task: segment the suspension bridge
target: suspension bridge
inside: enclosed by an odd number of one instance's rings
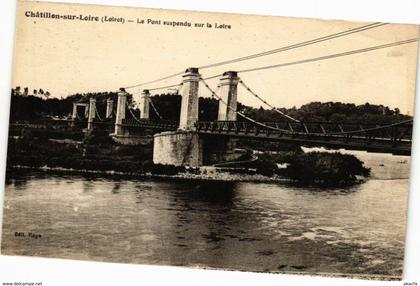
[[[210,161],[209,156],[219,161],[227,158],[238,140],[250,140],[280,142],[302,146],[314,146],[338,149],[339,148],[405,155],[411,154],[413,120],[409,120],[383,125],[319,122],[302,122],[283,112],[274,106],[254,91],[239,76],[240,74],[326,60],[418,42],[418,39],[410,39],[371,47],[318,57],[260,67],[254,67],[237,71],[227,71],[221,74],[204,77],[200,74],[201,70],[256,58],[303,47],[387,25],[386,23],[374,23],[338,33],[317,38],[285,47],[208,65],[188,68],[183,72],[179,72],[150,81],[119,89],[116,107],[112,99],[106,99],[106,107],[105,114],[98,114],[95,98],[73,103],[72,124],[86,124],[88,131],[98,127],[113,131],[110,135],[119,140],[134,137],[136,130],[152,130],[154,134],[154,150],[153,159],[155,163],[179,165],[200,166]],[[259,100],[270,109],[284,117],[283,122],[260,122],[250,117],[237,109],[238,85],[243,87],[247,94]],[[161,114],[153,102],[150,91],[174,89],[182,96],[179,121],[169,121],[164,118],[165,114]],[[218,102],[218,114],[214,121],[198,121],[200,88],[206,89]],[[137,93],[126,91],[181,76],[182,83],[144,89],[141,92],[138,111],[127,101],[128,95]],[[217,89],[210,87],[207,80],[219,78]],[[150,107],[158,119],[150,120]],[[79,108],[83,108],[83,115],[79,116]]]

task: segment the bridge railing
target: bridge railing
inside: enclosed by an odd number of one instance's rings
[[[179,124],[178,122],[165,120],[153,120],[135,119],[129,118],[131,119],[123,119],[122,122],[122,126],[132,128],[148,128],[152,129],[171,130],[175,130],[178,128]]]
[[[331,138],[342,138],[347,140],[352,139],[375,140],[399,142],[404,141],[411,141],[412,133],[412,121],[409,121],[381,126],[373,124],[358,124],[336,123],[329,122],[325,123],[285,122],[271,122],[257,123],[241,121],[203,121],[197,122],[196,127],[199,132],[209,133],[236,134],[255,136],[277,137],[288,136],[312,137]]]

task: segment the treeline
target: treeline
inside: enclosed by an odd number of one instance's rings
[[[94,93],[76,94],[63,98],[46,98],[33,95],[25,95],[21,93],[17,93],[16,89],[12,89],[10,111],[10,121],[29,121],[47,117],[70,117],[72,113],[73,103],[81,101],[88,102],[90,97],[95,97],[98,102],[98,109],[100,110],[105,109],[106,99],[111,98],[116,102],[117,96],[117,92],[106,92]]]
[[[38,119],[43,117],[52,116],[66,116],[71,113],[73,104],[71,100],[67,98],[65,99],[59,99],[55,98],[45,99],[38,97],[34,96],[30,96],[24,97],[22,96],[12,95],[11,99],[10,114],[10,121],[29,121]]]
[[[383,105],[375,105],[367,103],[361,105],[357,105],[349,103],[333,102],[312,102],[297,108],[279,108],[280,111],[300,121],[309,122],[339,122],[354,123],[387,124],[404,120],[413,118],[407,115],[401,114],[398,108],[392,109]],[[181,105],[181,95],[173,95],[161,94],[151,98],[164,119],[176,121],[179,120]],[[238,103],[238,110],[247,116],[261,122],[285,121],[289,120],[274,110],[260,108],[255,108]],[[199,120],[204,121],[213,121],[217,119],[218,109],[218,100],[211,98],[199,98]],[[241,116],[237,116],[238,121],[246,121]],[[157,118],[153,111],[150,112],[152,118]]]
[[[297,108],[279,108],[280,111],[298,120],[306,122],[336,122],[382,124],[387,124],[404,120],[410,119],[413,117],[402,114],[398,108],[392,109],[386,106],[366,103],[361,105],[357,105],[349,103],[333,102],[312,102]],[[105,112],[106,99],[111,98],[114,100],[114,108],[116,108],[117,96],[117,92],[106,92],[75,94],[62,99],[52,98],[45,99],[37,96],[21,96],[12,91],[11,108],[11,113],[10,117],[12,121],[29,120],[50,116],[57,116],[62,117],[71,115],[73,103],[79,101],[88,102],[89,98],[95,97],[97,101],[97,109],[101,114]],[[181,96],[177,94],[161,94],[156,95],[151,98],[161,116],[166,120],[179,121],[181,105]],[[238,103],[238,110],[248,116],[260,122],[287,121],[285,117],[273,110],[261,108],[255,108]],[[218,100],[211,98],[199,98],[199,120],[204,121],[213,121],[217,119],[218,109]],[[150,119],[158,119],[157,115],[151,107],[150,110]],[[132,96],[128,95],[128,104],[132,106]],[[238,115],[238,121],[246,120]],[[134,114],[139,115],[138,110]]]
[[[326,121],[331,122],[340,122],[362,124],[362,123],[377,124],[387,124],[404,120],[410,119],[413,117],[407,115],[401,114],[398,108],[392,109],[383,105],[377,105],[366,103],[361,105],[357,105],[349,103],[333,102],[313,102],[303,105],[299,108],[294,107],[289,109],[283,108],[279,108],[279,110],[295,119],[306,122],[322,122]],[[245,106],[243,105],[242,110],[244,114],[259,121],[267,122],[272,121],[285,121],[284,116],[273,110],[258,109]]]
[[[398,108],[392,109],[383,105],[377,105],[366,103],[361,105],[357,105],[349,103],[333,102],[312,102],[297,108],[279,108],[280,111],[300,121],[309,122],[337,122],[354,123],[387,124],[404,120],[410,119],[413,117],[402,114]],[[174,95],[163,94],[152,97],[153,102],[164,119],[177,121],[179,120],[181,105],[181,95]],[[286,121],[289,120],[277,112],[273,110],[261,108],[255,108],[238,103],[238,110],[247,116],[261,122]],[[204,121],[213,121],[217,119],[218,109],[218,100],[211,98],[199,98],[199,120]],[[157,118],[152,109],[149,115],[153,118]],[[238,121],[246,121],[241,116],[237,116]]]
[[[45,98],[49,98],[51,95],[49,91],[44,91],[42,88],[38,89],[32,89],[34,90],[30,91],[29,87],[24,87],[23,89],[19,86],[18,86],[12,89],[12,95],[23,96],[38,96],[36,95],[47,97]]]

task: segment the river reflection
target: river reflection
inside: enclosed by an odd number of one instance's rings
[[[6,254],[26,255],[119,262],[209,267],[241,270],[256,271],[383,275],[384,279],[402,275],[408,180],[399,174],[397,178],[381,178],[382,174],[389,174],[382,168],[395,168],[394,157],[379,160],[383,166],[377,167],[372,165],[373,177],[365,183],[351,188],[330,190],[296,187],[288,185],[247,183],[215,183],[145,180],[54,175],[46,172],[26,172],[18,174],[8,174],[5,199],[2,252]],[[32,232],[41,234],[43,238],[14,237],[15,232]]]

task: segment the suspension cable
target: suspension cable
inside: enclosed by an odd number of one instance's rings
[[[351,55],[356,54],[363,53],[375,50],[387,48],[405,44],[416,42],[418,41],[418,38],[414,38],[412,39],[395,42],[382,45],[365,48],[362,49],[349,51],[325,56],[296,61],[266,66],[251,68],[238,71],[238,73],[243,73],[256,71],[268,69],[288,66],[302,64],[306,63],[319,61]]]
[[[126,106],[130,113],[133,118],[134,119],[136,119],[134,120],[140,123],[144,123],[142,122],[138,119],[137,118],[135,115],[132,111],[129,105],[128,106],[128,102],[126,102]]]
[[[153,83],[159,82],[176,76],[182,75],[185,72],[179,72],[160,78],[158,78],[158,79],[145,82],[130,86],[125,87],[125,89],[129,89],[146,85]]]
[[[361,130],[356,130],[340,132],[335,132],[327,133],[327,135],[344,135],[353,134],[357,133],[374,131],[383,129],[388,128],[394,127],[399,125],[403,125],[409,123],[413,123],[413,119],[408,119],[410,120],[407,120],[390,124],[386,125],[379,126],[365,129]],[[316,135],[318,133],[311,133]]]
[[[99,114],[99,113],[96,107],[95,108],[95,113],[99,120],[102,121],[103,121],[103,120]]]
[[[183,83],[179,83],[181,84],[176,84],[170,85],[159,87],[148,89],[150,91],[160,90],[163,89],[167,89],[175,87],[179,87],[183,85]]]
[[[160,114],[154,104],[151,98],[148,99],[150,99],[149,101],[151,106],[156,114],[159,118],[161,120],[163,120],[162,116]]]
[[[198,68],[204,69],[222,65],[243,61],[260,57],[265,56],[298,48],[318,43],[345,36],[356,33],[390,24],[388,23],[375,22],[373,23],[348,30],[336,33],[321,37],[298,43],[271,50],[233,59],[220,62],[212,64],[201,66]]]
[[[270,129],[287,133],[290,133],[290,131],[288,130],[276,128],[257,121],[236,110],[230,106],[219,96],[215,93],[205,81],[203,78],[200,78],[200,79],[206,87],[212,94],[215,97],[226,106],[240,116],[249,121],[253,122],[253,123],[266,128]]]
[[[213,93],[212,92],[211,97],[213,100],[214,98],[214,94],[218,94],[216,93],[220,91],[218,90],[222,87],[219,85],[221,84],[217,85],[216,90],[213,95]]]
[[[262,98],[248,87],[242,80],[239,80],[239,83],[253,95],[258,99],[268,106],[274,111],[291,120],[295,122],[300,122],[300,121],[284,113],[277,108],[270,104],[265,100]]]
[[[384,23],[376,22],[348,30],[328,35],[310,40],[275,49],[254,54],[233,59],[214,63],[212,64],[204,65],[197,67],[200,69],[204,69],[238,62],[256,58],[265,56],[298,48],[337,38],[375,28],[389,24],[390,23]],[[127,89],[138,87],[162,81],[177,76],[182,75],[184,71],[175,73],[153,80],[125,87]]]
[[[223,75],[223,73],[219,74],[211,76],[204,77],[203,80],[208,80],[212,79],[217,78]]]
[[[180,83],[178,84],[169,85],[165,86],[157,87],[149,89],[146,90],[150,91],[153,91],[165,89],[168,89],[176,87],[182,87],[183,83]],[[133,95],[137,95],[142,93],[144,91],[139,91],[131,93]]]
[[[200,79],[209,91],[221,102],[230,109],[232,110],[245,119],[259,126],[273,130],[280,131],[284,133],[291,134],[297,134],[300,132],[293,132],[289,130],[277,128],[272,126],[270,126],[255,120],[238,111],[235,110],[226,103],[221,97],[216,94],[202,78]],[[323,133],[305,133],[305,135],[346,135],[359,133],[364,132],[376,131],[377,130],[384,129],[413,122],[413,119],[403,121],[391,124],[377,127],[369,128],[362,130],[356,130],[340,132],[333,132],[325,134]]]

